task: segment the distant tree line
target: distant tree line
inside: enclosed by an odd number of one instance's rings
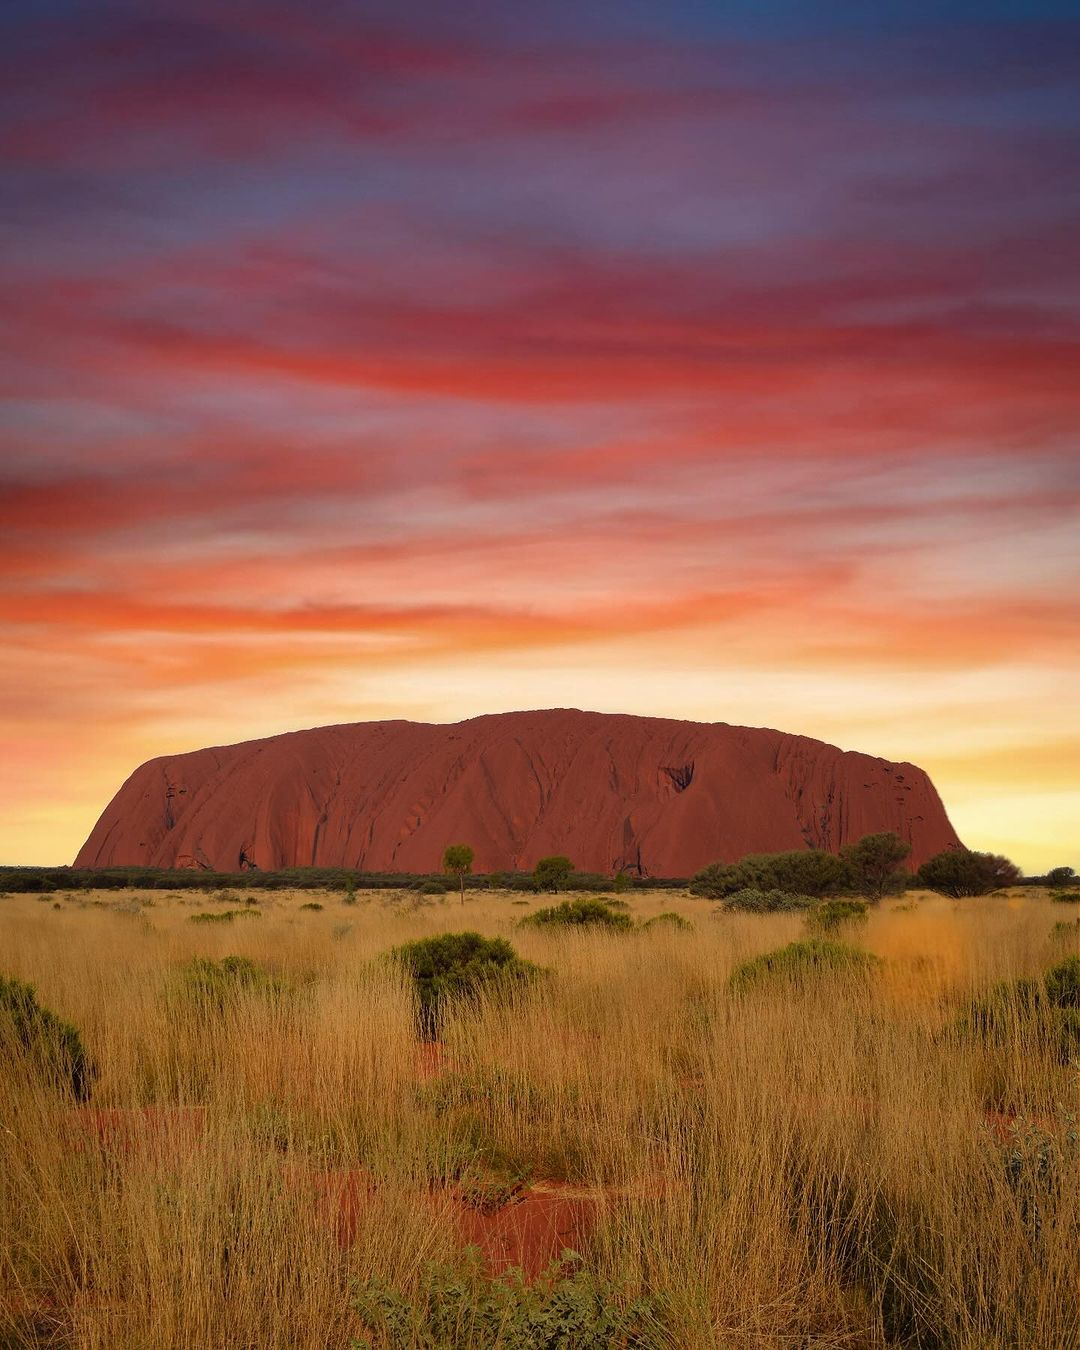
[[[641,877],[620,871],[614,876],[577,870],[570,858],[559,854],[539,859],[532,871],[504,871],[472,875],[474,849],[465,843],[447,845],[441,873],[364,872],[356,869],[311,867],[223,872],[200,869],[0,867],[0,893],[44,893],[85,889],[240,890],[342,890],[350,898],[359,890],[408,889],[434,895],[457,889],[463,901],[467,877],[470,890],[506,890],[523,893],[594,892],[676,889],[688,885],[686,878]],[[1058,887],[1077,880],[1072,867],[1054,867],[1043,877],[1025,878],[1011,861],[999,855],[958,848],[945,849],[912,873],[905,868],[911,846],[889,831],[863,837],[835,854],[813,848],[746,856],[736,862],[712,862],[688,880],[691,893],[723,901],[737,892],[825,899],[840,895],[859,895],[876,900],[915,885],[955,897],[983,895],[1022,882]]]
[[[411,889],[431,894],[460,889],[462,875],[469,876],[469,888],[535,893],[551,889],[545,876],[538,877],[535,871],[502,871],[476,875],[440,872],[420,873],[366,872],[354,869],[310,867],[230,872],[194,868],[156,869],[142,867],[97,869],[62,867],[0,867],[0,893],[49,893],[53,891],[151,889],[171,891],[194,890],[339,890],[349,893],[366,890]],[[644,890],[684,888],[686,878],[661,878],[579,872],[571,867],[573,889],[601,893],[633,888]]]

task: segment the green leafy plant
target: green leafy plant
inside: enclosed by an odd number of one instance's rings
[[[616,910],[601,900],[590,897],[580,897],[557,905],[540,909],[522,920],[522,924],[539,927],[565,927],[588,926],[605,928],[614,931],[627,932],[633,929],[633,921],[629,914]]]
[[[97,1070],[87,1053],[77,1028],[37,1002],[35,987],[19,980],[0,976],[0,1048],[7,1042],[16,1054],[25,1055],[36,1071],[50,1083],[70,1093],[80,1102],[89,1098]]]
[[[823,974],[864,971],[869,972],[880,964],[878,958],[855,947],[821,938],[814,938],[789,944],[784,947],[749,960],[736,967],[730,978],[730,987],[737,992],[744,992],[768,981],[779,979],[800,983]]]
[[[1069,891],[1052,891],[1050,897],[1053,903],[1057,903],[1080,904],[1080,890],[1071,890]]]
[[[539,973],[538,967],[518,957],[511,945],[503,939],[488,939],[472,931],[417,940],[392,949],[387,955],[405,968],[411,978],[418,999],[420,1035],[430,1040],[437,1037],[442,1009],[448,1001],[474,998],[482,992],[504,990],[525,984]]]
[[[320,912],[325,908],[321,903],[315,902],[307,902],[300,905],[299,909],[303,911]]]
[[[424,1268],[416,1291],[408,1296],[379,1281],[368,1281],[358,1289],[356,1307],[367,1334],[353,1343],[353,1350],[410,1346],[430,1350],[470,1350],[496,1346],[503,1350],[616,1350],[620,1347],[653,1350],[671,1344],[665,1328],[666,1302],[661,1296],[628,1297],[621,1289],[586,1272],[578,1255],[568,1250],[531,1285],[519,1269],[494,1278],[486,1274],[479,1251],[471,1247],[456,1264],[429,1264]]]

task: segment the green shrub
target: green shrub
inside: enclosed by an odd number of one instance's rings
[[[17,1053],[24,1053],[36,1069],[49,1083],[69,1092],[80,1102],[89,1098],[97,1070],[87,1053],[76,1028],[38,1003],[34,987],[21,981],[0,976],[0,1045],[9,1039]]]
[[[570,859],[562,855],[540,858],[535,867],[533,875],[537,887],[557,894],[561,886],[565,889],[574,870],[574,864]]]
[[[283,982],[253,960],[241,956],[231,955],[218,960],[195,958],[184,967],[182,973],[183,988],[201,1004],[221,1010],[237,996],[250,993],[269,995],[280,993],[284,987]]]
[[[1044,983],[1049,1001],[1055,1007],[1061,1009],[1080,1009],[1080,956],[1071,956],[1048,970],[1044,977]]]
[[[303,911],[321,912],[324,908],[323,904],[316,902],[307,902],[298,907]]]
[[[762,890],[751,887],[746,887],[728,895],[723,906],[725,910],[733,912],[765,913],[801,911],[814,907],[818,902],[814,897],[780,890]]]
[[[866,923],[868,911],[867,903],[852,899],[835,899],[821,903],[807,914],[807,925],[822,931],[831,932],[838,930],[844,923]]]
[[[418,894],[429,896],[444,895],[454,888],[445,881],[437,878],[430,878],[421,882],[413,888]]]
[[[986,997],[972,1001],[959,1023],[960,1033],[973,1033],[981,1038],[997,1042],[1004,1042],[1018,1025],[1025,1027],[1042,1042],[1051,1046],[1061,1062],[1066,1063],[1080,1050],[1080,956],[1071,956],[1047,970],[1041,978],[1028,978],[997,984]]]
[[[680,914],[673,912],[663,912],[648,920],[642,925],[643,931],[654,929],[668,929],[674,931],[693,931],[694,925]]]
[[[657,1295],[630,1299],[617,1286],[598,1279],[581,1267],[581,1258],[568,1251],[531,1285],[518,1269],[494,1278],[486,1274],[479,1251],[470,1247],[457,1264],[427,1264],[414,1294],[407,1296],[374,1279],[358,1289],[356,1308],[367,1333],[353,1347],[416,1347],[420,1350],[471,1350],[496,1346],[509,1350],[610,1350],[614,1347],[635,1347],[639,1350],[657,1350],[672,1343],[665,1327],[666,1301]]]
[[[239,918],[262,917],[258,910],[244,908],[218,912],[198,912],[188,917],[190,922],[199,924],[230,923]]]
[[[848,971],[869,971],[879,965],[878,958],[857,948],[820,938],[816,938],[793,943],[745,962],[734,970],[730,978],[730,987],[737,992],[745,991],[768,979],[776,978],[799,982],[823,973],[838,973]]]
[[[844,860],[823,850],[807,849],[771,854],[751,854],[732,864],[713,863],[698,872],[691,880],[690,891],[706,898],[722,899],[742,890],[778,891],[822,898],[850,888],[852,884],[852,871]]]
[[[483,991],[496,991],[524,984],[538,973],[538,967],[519,958],[510,944],[502,939],[488,939],[474,932],[446,934],[411,942],[391,950],[388,955],[403,966],[411,977],[418,998],[420,1034],[429,1040],[437,1037],[443,1007],[450,1000],[474,998]]]
[[[553,927],[595,926],[622,932],[630,931],[633,927],[633,921],[627,913],[615,910],[602,901],[591,897],[581,897],[550,907],[545,907],[526,917],[521,922],[530,926]]]
[[[1068,891],[1052,891],[1050,897],[1053,903],[1063,903],[1080,904],[1080,890],[1072,890]]]

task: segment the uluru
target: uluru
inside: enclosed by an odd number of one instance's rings
[[[711,861],[735,859],[749,853],[814,847],[834,851],[866,834],[890,829],[912,844],[912,866],[959,842],[928,774],[916,767],[775,730],[566,709],[491,714],[452,724],[429,724],[400,720],[335,725],[152,759],[135,770],[108,805],[77,857],[77,867],[136,866],[230,870],[335,865],[373,872],[422,872],[438,869],[445,844],[462,841],[474,846],[476,872],[531,868],[540,856],[565,853],[582,870],[684,878]]]

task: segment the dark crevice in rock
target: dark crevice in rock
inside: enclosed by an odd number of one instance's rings
[[[677,792],[683,792],[689,787],[693,779],[695,769],[694,760],[678,766],[662,766],[663,770],[669,777]]]

